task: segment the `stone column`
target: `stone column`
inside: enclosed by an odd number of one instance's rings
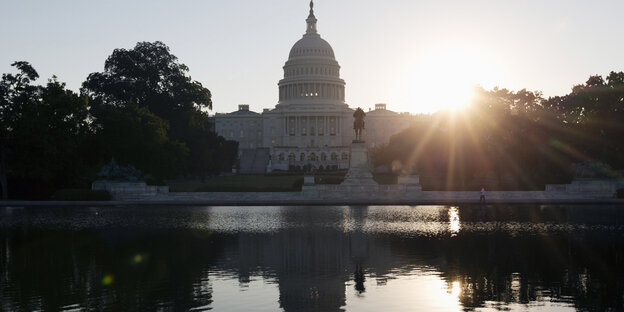
[[[314,120],[315,136],[318,136],[318,130],[319,132],[318,125],[318,117],[316,116],[315,115]]]
[[[341,134],[341,119],[342,119],[341,117],[337,117],[336,121],[337,125],[336,134],[339,135]]]

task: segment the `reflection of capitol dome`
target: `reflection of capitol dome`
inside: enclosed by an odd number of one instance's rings
[[[344,104],[344,96],[345,82],[340,77],[340,67],[334,56],[334,52],[330,44],[317,33],[316,24],[317,20],[313,10],[313,2],[310,2],[310,12],[307,20],[307,29],[302,39],[296,42],[290,51],[289,58],[284,67],[284,78],[279,83],[279,104],[308,104],[312,101],[316,104]]]

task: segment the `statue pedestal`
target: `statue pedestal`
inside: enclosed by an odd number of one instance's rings
[[[366,144],[362,141],[354,142],[351,146],[351,150],[350,165],[344,181],[340,184],[346,186],[378,186],[377,182],[373,181],[373,176],[370,169],[368,158],[368,150]]]
[[[412,200],[422,196],[422,189],[419,182],[419,177],[415,175],[400,178],[398,184],[394,185],[380,185],[373,180],[373,176],[370,169],[368,157],[368,150],[366,144],[361,141],[354,141],[351,146],[351,150],[350,167],[343,182],[339,185],[315,185],[312,179],[304,180],[304,184],[301,191],[302,198],[313,200],[320,200],[329,199],[350,201],[348,200],[367,201],[384,200],[393,201],[401,199],[404,200]]]

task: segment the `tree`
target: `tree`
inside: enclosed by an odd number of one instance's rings
[[[91,132],[87,121],[88,111],[88,99],[84,96],[80,96],[69,90],[65,89],[65,84],[58,81],[56,77],[52,77],[45,86],[38,86],[38,99],[32,103],[28,108],[23,110],[22,117],[16,125],[14,146],[16,151],[13,169],[18,175],[28,180],[39,180],[48,185],[62,187],[70,185],[83,178],[86,170],[81,151],[82,144]]]
[[[574,86],[569,94],[559,97],[552,97],[544,102],[544,107],[549,110],[566,124],[561,127],[566,130],[565,134],[576,152],[583,155],[586,161],[600,161],[608,163],[615,167],[624,167],[624,145],[621,138],[624,134],[624,126],[621,122],[624,118],[624,72],[611,72],[605,79],[598,75],[590,76],[585,83]]]
[[[84,141],[90,134],[90,128],[87,121],[88,109],[88,99],[84,96],[80,96],[65,88],[65,84],[60,82],[54,77],[44,86],[36,86],[31,84],[39,75],[28,62],[16,62],[12,64],[19,70],[19,74],[4,74],[1,83],[0,117],[2,126],[0,130],[1,177],[3,197],[8,198],[8,183],[9,177],[14,181],[21,181],[23,185],[36,186],[26,190],[15,183],[13,188],[17,193],[17,197],[48,198],[51,189],[72,185],[83,179],[86,171],[81,150]]]
[[[0,184],[2,184],[2,199],[8,199],[8,184],[9,162],[8,158],[12,146],[15,127],[22,117],[22,113],[25,107],[35,101],[37,89],[30,84],[40,76],[28,62],[14,62],[11,66],[16,67],[20,73],[14,74],[6,73],[2,75],[2,79],[0,83]]]
[[[93,106],[120,108],[136,105],[138,109],[145,109],[144,113],[154,114],[150,118],[159,118],[165,121],[167,125],[166,137],[176,144],[181,144],[189,151],[183,155],[178,155],[177,158],[184,158],[177,173],[193,173],[203,176],[209,173],[209,166],[204,166],[206,154],[212,162],[217,162],[217,158],[230,156],[219,152],[214,140],[208,139],[211,135],[207,127],[208,117],[206,110],[212,108],[211,93],[198,82],[192,80],[188,73],[188,67],[180,63],[163,42],[140,42],[132,49],[115,49],[105,62],[104,72],[91,73],[83,84],[82,91],[92,99]],[[94,119],[105,118],[97,113],[111,111],[103,108],[94,110]],[[145,158],[134,161],[147,162],[151,161]],[[141,163],[135,163],[137,167],[141,168]],[[170,171],[169,176],[175,174]]]
[[[555,181],[563,179],[572,160],[571,156],[562,152],[553,143],[561,144],[562,123],[555,119],[556,123],[551,123],[551,118],[542,105],[543,99],[540,92],[529,91],[525,89],[516,92],[505,89],[495,88],[489,91],[477,87],[474,91],[474,99],[469,107],[461,111],[441,111],[413,123],[411,127],[391,138],[389,144],[374,151],[373,156],[376,164],[402,168],[415,169],[418,173],[428,177],[426,181],[435,181],[426,186],[437,189],[478,189],[485,183],[501,188],[517,188],[534,189],[543,187],[544,180]]]
[[[129,102],[126,106],[118,107],[99,105],[92,108],[92,113],[96,118],[93,124],[96,131],[90,143],[92,153],[92,157],[99,158],[100,162],[109,161],[113,156],[121,163],[127,163],[135,165],[138,169],[156,176],[160,178],[170,176],[180,171],[181,166],[188,151],[184,144],[169,139],[168,135],[169,125],[167,121],[154,115],[148,109]]]
[[[161,42],[140,42],[131,50],[115,49],[105,62],[104,72],[92,73],[83,84],[82,91],[91,98],[105,105],[120,107],[133,103],[141,107],[146,107],[154,114],[170,122],[175,137],[180,133],[184,133],[184,127],[198,127],[197,118],[201,119],[206,115],[201,113],[206,109],[212,109],[211,93],[198,82],[191,79],[187,74],[189,69],[186,65],[177,62],[177,57],[171,54],[168,47]]]

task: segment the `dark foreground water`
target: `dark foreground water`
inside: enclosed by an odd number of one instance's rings
[[[0,311],[62,310],[159,311],[213,310],[218,311],[495,311],[619,311],[624,309],[624,206],[459,206],[359,206],[355,207],[156,207],[0,208]]]

